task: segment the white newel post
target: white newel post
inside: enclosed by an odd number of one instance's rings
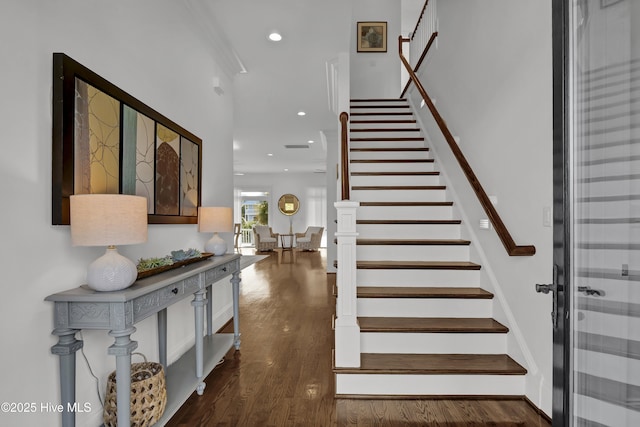
[[[337,240],[337,295],[335,333],[335,367],[360,367],[360,329],[357,321],[356,246],[356,210],[360,203],[351,201],[339,201],[334,204],[337,210],[337,230],[336,234]]]

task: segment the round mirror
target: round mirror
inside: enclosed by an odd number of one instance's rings
[[[299,199],[295,195],[291,194],[283,194],[279,199],[278,203],[278,207],[281,213],[288,216],[292,216],[298,212],[300,205]]]

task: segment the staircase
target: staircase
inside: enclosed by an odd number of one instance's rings
[[[356,225],[357,303],[358,322],[360,329],[361,362],[358,368],[335,368],[337,396],[379,395],[384,396],[523,395],[526,370],[506,354],[508,328],[493,319],[493,295],[480,287],[480,265],[470,262],[470,241],[461,239],[461,221],[453,217],[453,203],[447,200],[446,188],[440,182],[440,175],[406,99],[375,100],[351,100],[350,139],[351,200],[359,202]]]

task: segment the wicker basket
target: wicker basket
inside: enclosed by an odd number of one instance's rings
[[[132,353],[144,357],[144,362],[131,364],[131,375],[130,426],[135,427],[146,427],[154,425],[163,415],[166,404],[166,392],[164,368],[160,363],[148,362],[145,356],[140,353]],[[109,375],[108,380],[103,414],[104,426],[109,427],[117,427],[117,392],[116,375],[115,371]]]

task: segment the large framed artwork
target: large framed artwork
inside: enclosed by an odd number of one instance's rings
[[[387,52],[387,22],[357,22],[357,52]]]
[[[69,224],[69,196],[75,194],[93,194],[100,193],[137,195],[147,197],[148,223],[197,223],[197,209],[201,202],[202,140],[63,53],[53,53],[53,115],[52,224],[57,225]]]

